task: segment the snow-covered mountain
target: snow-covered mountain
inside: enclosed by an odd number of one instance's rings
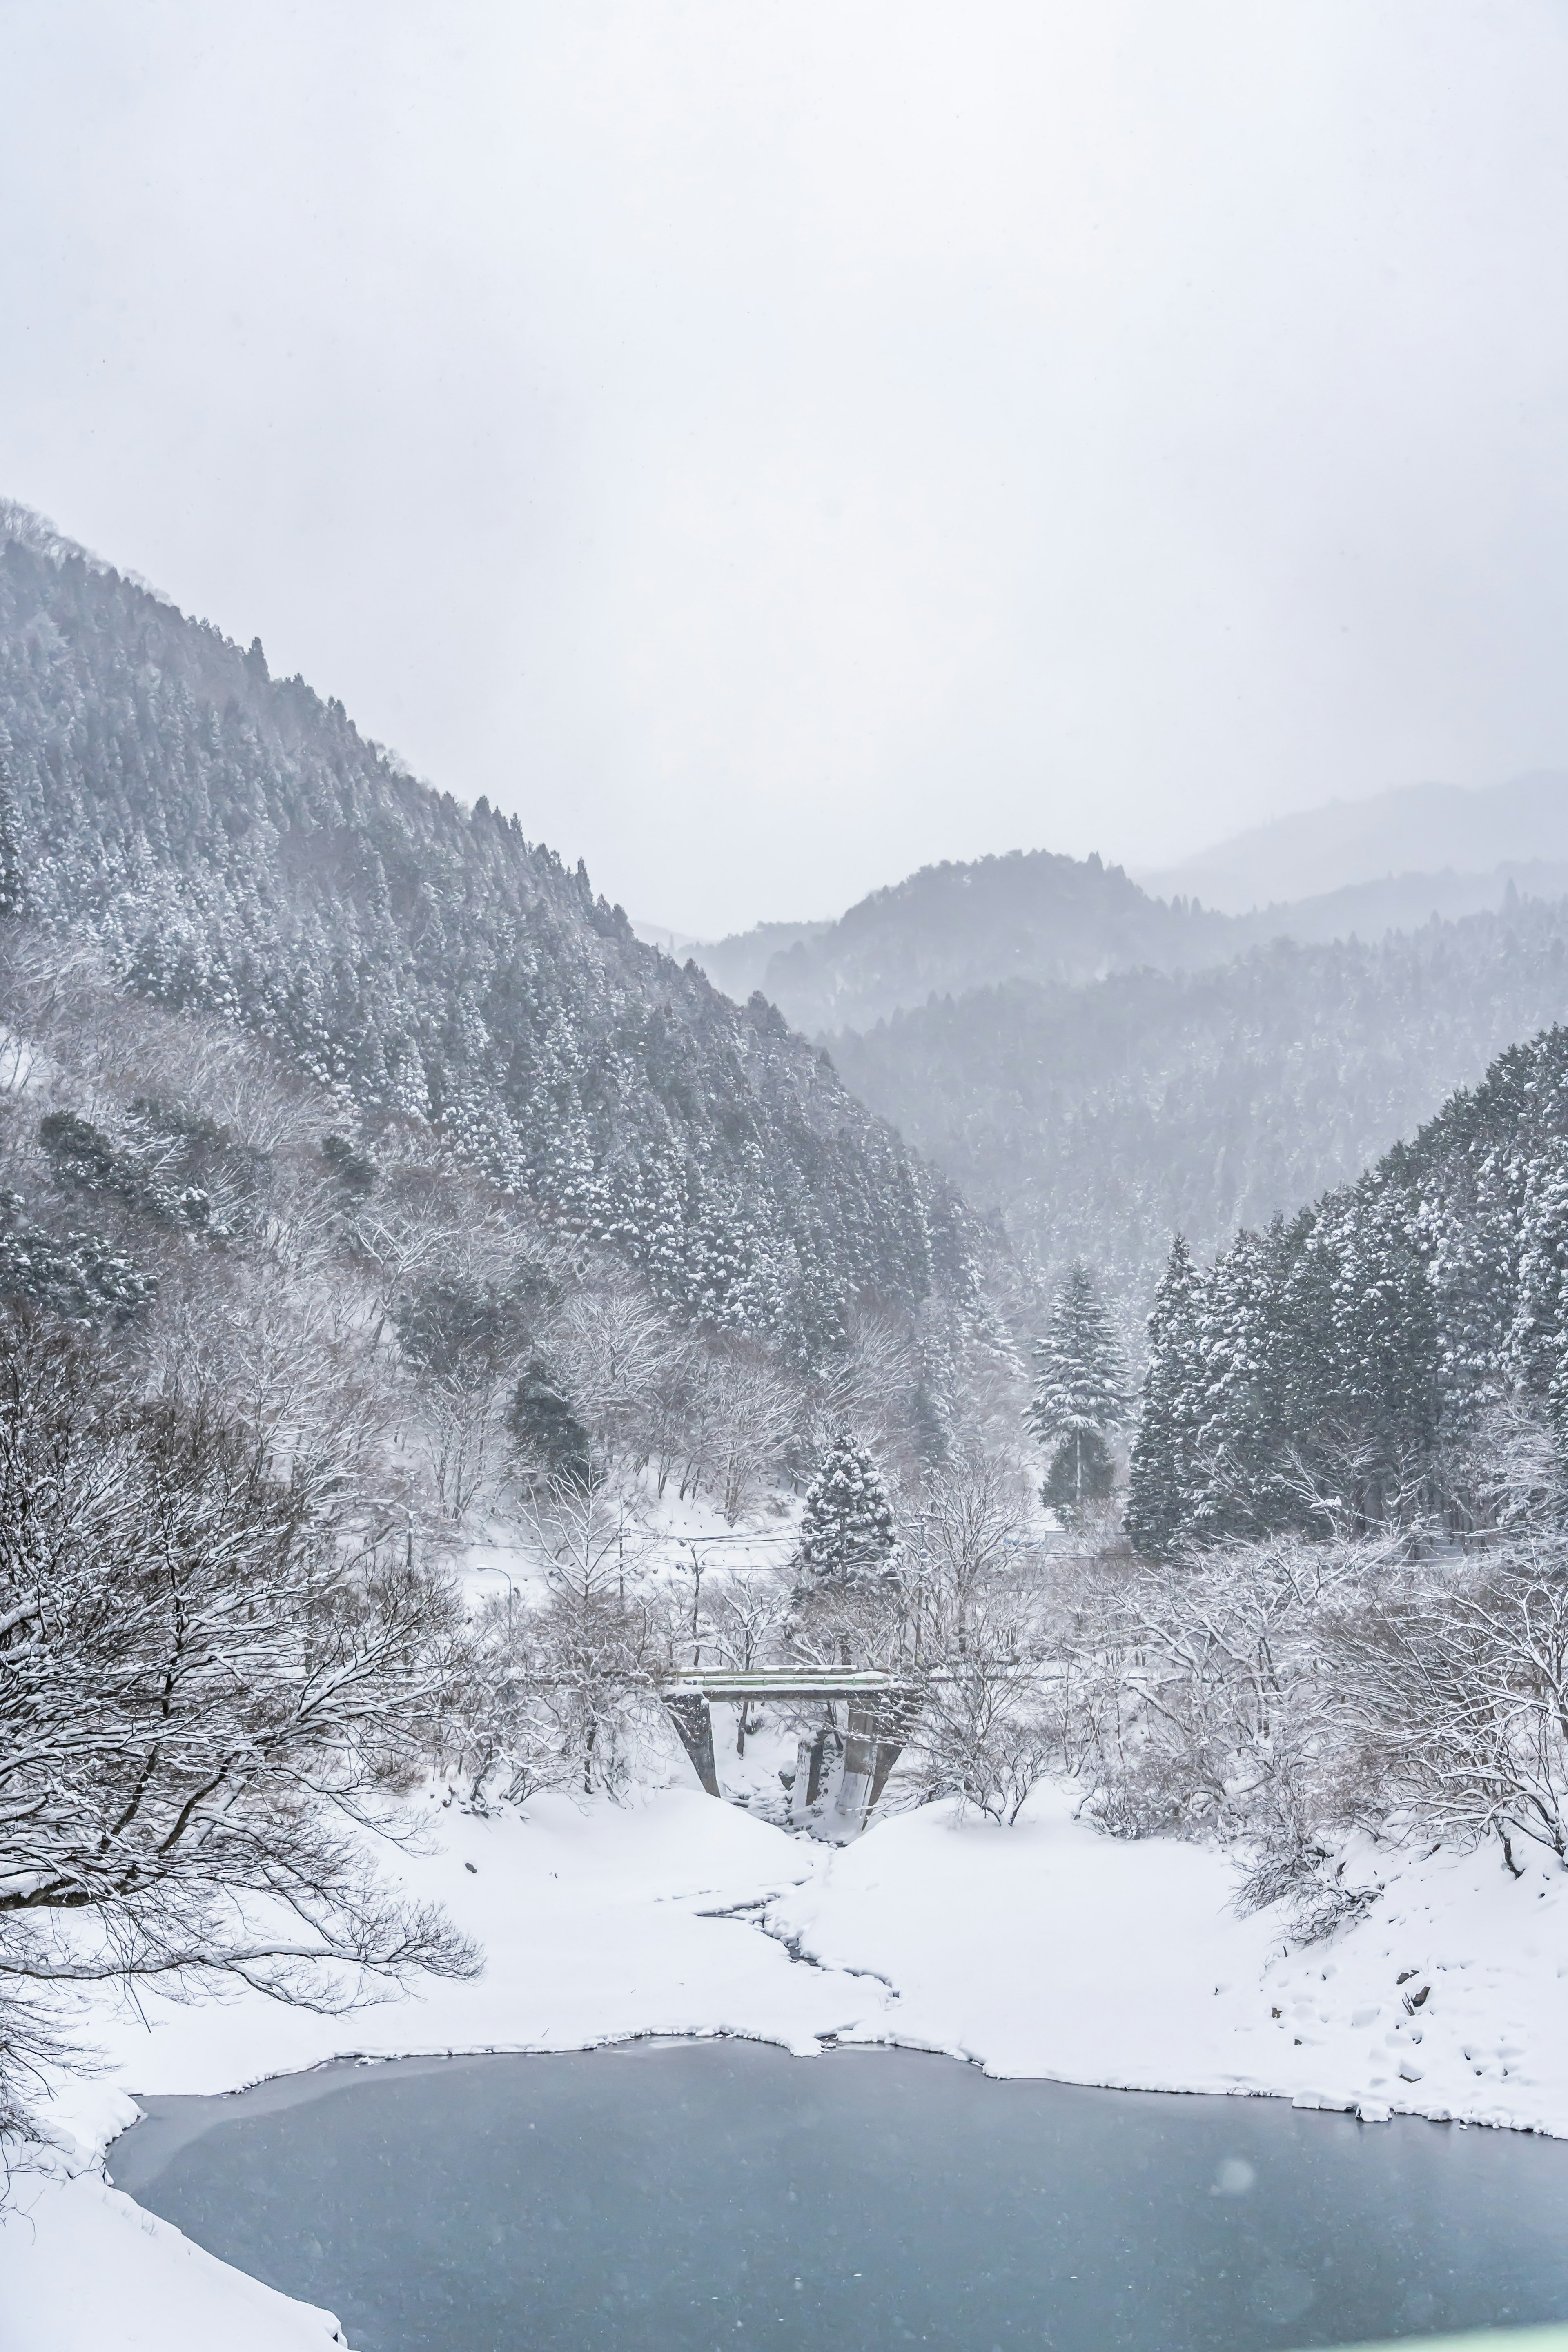
[[[1119,867],[1036,850],[928,867],[861,900],[835,921],[769,922],[709,945],[682,943],[713,982],[739,1000],[759,990],[809,1034],[858,1030],[938,998],[1012,983],[1075,984],[1147,966],[1169,971],[1207,967],[1279,938],[1301,942],[1380,939],[1387,932],[1501,908],[1510,897],[1568,897],[1568,778],[1540,777],[1485,795],[1434,787],[1281,821],[1170,872],[1131,878]]]
[[[0,509],[0,906],[73,947],[94,941],[110,974],[161,1005],[218,1013],[248,1028],[365,1118],[416,1117],[468,1164],[574,1232],[606,1242],[646,1272],[657,1293],[710,1326],[760,1338],[808,1362],[834,1341],[851,1301],[868,1297],[908,1311],[961,1267],[961,1219],[952,1193],[853,1099],[825,1059],[762,1001],[737,1010],[698,972],[637,940],[624,912],[481,799],[470,811],[408,774],[300,677],[272,680],[258,641],[247,651],[13,509]]]

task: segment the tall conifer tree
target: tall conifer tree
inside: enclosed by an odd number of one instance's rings
[[[1182,1533],[1194,1499],[1198,1373],[1197,1330],[1197,1275],[1185,1240],[1176,1235],[1149,1322],[1149,1360],[1143,1383],[1141,1415],[1131,1454],[1127,1528],[1138,1550],[1157,1556],[1167,1551]]]
[[[891,1502],[872,1456],[847,1428],[841,1428],[831,1443],[808,1489],[801,1517],[798,1562],[804,1582],[847,1588],[880,1580],[895,1573],[898,1549]]]
[[[1038,1441],[1056,1449],[1047,1480],[1047,1498],[1053,1501],[1078,1503],[1109,1492],[1110,1465],[1105,1438],[1121,1423],[1126,1400],[1120,1350],[1092,1272],[1078,1262],[1068,1268],[1057,1296],[1047,1336],[1034,1349],[1036,1386],[1026,1421]]]

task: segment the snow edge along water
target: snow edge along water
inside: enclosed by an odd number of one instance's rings
[[[684,1787],[645,1790],[626,1806],[540,1799],[526,1820],[441,1811],[439,1847],[408,1872],[487,1946],[486,1977],[360,2012],[352,2025],[275,2009],[253,1995],[193,2009],[146,2000],[137,2012],[107,2004],[94,2022],[106,2073],[58,2085],[54,2118],[68,2148],[29,2216],[41,2254],[58,2233],[47,2196],[75,2201],[54,2256],[24,2253],[16,2212],[0,2231],[0,2352],[97,2352],[118,2346],[195,2352],[211,2343],[212,2269],[235,2282],[236,2310],[218,2336],[242,2352],[332,2343],[335,2322],[232,2273],[120,2195],[104,2177],[104,2150],[135,2114],[131,2095],[227,2092],[340,2060],[583,2049],[658,2035],[759,2039],[809,2056],[831,2045],[885,2043],[955,2057],[995,2076],[1031,2076],[1111,2088],[1279,2096],[1378,2121],[1396,2113],[1568,2136],[1568,2033],[1558,1980],[1568,1972],[1568,1917],[1555,1872],[1515,1885],[1489,1855],[1382,1858],[1385,1891],[1370,1914],[1327,1943],[1292,1950],[1276,1916],[1237,1917],[1234,1870],[1217,1853],[1173,1841],[1116,1842],[1075,1820],[1072,1790],[1047,1790],[1012,1832],[935,1806],[888,1818],[850,1848],[819,1847]],[[59,2284],[101,2274],[106,2293],[74,2315]],[[127,2254],[128,2214],[142,2243]]]

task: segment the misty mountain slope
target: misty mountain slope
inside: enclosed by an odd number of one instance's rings
[[[1414,931],[1433,919],[1456,920],[1475,913],[1508,910],[1522,898],[1551,901],[1568,896],[1568,864],[1520,861],[1480,872],[1442,871],[1390,875],[1302,899],[1274,904],[1232,919],[1237,950],[1282,938],[1307,942],[1352,939],[1377,940],[1390,931]]]
[[[830,919],[794,923],[779,921],[760,923],[750,929],[710,943],[693,942],[689,951],[713,983],[739,1002],[760,991],[766,993],[770,969],[775,958],[787,955],[799,942],[808,944],[834,928]]]
[[[471,813],[405,773],[300,678],[271,681],[258,644],[249,653],[8,509],[0,575],[0,908],[29,917],[62,942],[91,940],[132,989],[165,1006],[215,1012],[247,1026],[363,1113],[401,1112],[429,1121],[447,1145],[492,1180],[530,1197],[568,1228],[609,1240],[696,1318],[813,1356],[836,1339],[851,1300],[869,1296],[907,1309],[964,1269],[961,1213],[949,1191],[848,1095],[831,1066],[763,1003],[737,1011],[689,964],[681,969],[634,939],[624,914],[480,801]]]
[[[929,1006],[832,1045],[847,1082],[965,1188],[976,1205],[1003,1212],[1016,1240],[1052,1266],[1079,1255],[1099,1263],[1128,1292],[1146,1295],[1176,1231],[1203,1250],[1350,1177],[1430,1117],[1455,1087],[1473,1083],[1501,1048],[1568,1014],[1568,903],[1522,902],[1508,915],[1483,914],[1368,944],[1272,942],[1218,968],[1192,973],[1128,972],[1079,989],[1017,983]]]
[[[1231,930],[1223,918],[1152,898],[1116,866],[1106,867],[1096,855],[1083,862],[1041,850],[930,866],[864,898],[831,925],[796,927],[793,944],[773,947],[768,934],[791,932],[790,926],[766,926],[694,953],[711,973],[750,974],[763,948],[768,949],[758,984],[801,1029],[826,1032],[864,1025],[938,995],[1014,980],[1077,982],[1144,962],[1177,966],[1211,961],[1231,951]]]
[[[1499,870],[1568,863],[1568,773],[1551,772],[1526,775],[1492,787],[1468,789],[1440,783],[1414,784],[1353,802],[1337,801],[1247,830],[1172,866],[1138,877],[1150,891],[1195,894],[1205,905],[1237,913],[1389,877],[1452,872],[1490,877]]]
[[[1116,867],[1036,852],[929,867],[858,904],[835,923],[768,923],[690,951],[714,983],[737,999],[760,989],[798,1026],[821,1033],[863,1027],[939,997],[1018,981],[1079,982],[1145,964],[1166,970],[1198,969],[1279,938],[1305,941],[1380,938],[1390,931],[1502,908],[1521,895],[1550,899],[1568,894],[1568,863],[1518,862],[1477,871],[1399,872],[1229,915],[1183,897],[1156,899]]]

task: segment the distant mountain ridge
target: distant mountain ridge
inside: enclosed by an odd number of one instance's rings
[[[1218,911],[1194,898],[1157,898],[1117,866],[1037,851],[928,867],[860,901],[835,922],[766,923],[689,952],[715,985],[740,1000],[760,990],[798,1029],[826,1035],[858,1030],[940,999],[1011,984],[1078,985],[1131,969],[1200,970],[1281,937],[1306,943],[1356,938],[1373,941],[1390,932],[1502,908],[1512,896],[1546,900],[1568,896],[1568,862],[1521,861],[1479,872],[1404,872],[1346,884],[1240,914]]]
[[[715,985],[737,1001],[744,1001],[756,992],[772,994],[767,985],[774,959],[787,954],[798,943],[808,944],[834,928],[832,919],[795,922],[764,922],[715,942],[689,941],[686,950]]]
[[[1233,950],[1226,920],[1184,904],[1152,899],[1119,867],[1038,850],[930,866],[865,898],[831,924],[768,925],[692,953],[718,984],[752,982],[807,1033],[863,1027],[934,994],[958,993],[1016,978],[1071,983],[1143,963],[1173,968],[1215,961]]]
[[[161,1004],[218,1013],[256,1032],[366,1119],[395,1113],[426,1119],[462,1160],[641,1265],[658,1292],[710,1326],[763,1339],[807,1363],[836,1344],[854,1301],[868,1297],[912,1313],[938,1284],[967,1279],[963,1218],[953,1192],[848,1094],[828,1063],[763,1002],[737,1010],[700,974],[636,940],[625,914],[481,799],[471,811],[405,773],[302,679],[271,680],[259,642],[247,652],[15,509],[0,507],[0,915],[25,917],[64,943],[94,942],[114,977]]]
[[[1519,878],[1535,866],[1568,866],[1568,772],[1544,770],[1489,787],[1465,788],[1441,783],[1415,783],[1352,802],[1336,801],[1248,829],[1171,866],[1137,877],[1151,892],[1196,895],[1205,906],[1237,914],[1394,877],[1448,873]]]

